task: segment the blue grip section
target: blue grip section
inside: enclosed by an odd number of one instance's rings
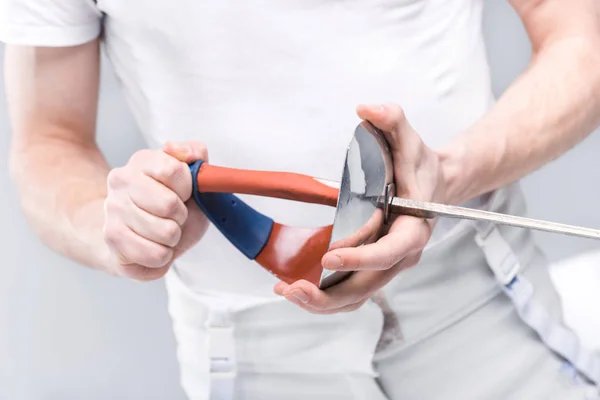
[[[198,191],[197,176],[199,169],[204,161],[198,161],[190,166],[193,182],[193,197],[196,203],[208,218],[234,246],[250,259],[254,260],[260,253],[268,241],[274,223],[272,219],[260,213],[234,195],[227,193],[202,193]]]

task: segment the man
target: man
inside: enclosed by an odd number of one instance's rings
[[[412,217],[397,217],[386,235],[372,245],[334,250],[322,258],[325,269],[358,270],[350,279],[324,292],[303,280],[287,286],[245,258],[208,224],[191,200],[189,162],[210,157],[210,163],[241,168],[299,172],[339,180],[345,147],[359,119],[369,120],[384,132],[393,150],[397,193],[409,197],[519,214],[525,209],[516,181],[573,147],[600,124],[600,6],[596,0],[511,0],[531,39],[534,53],[530,67],[494,102],[481,31],[482,1],[428,1],[240,1],[2,0],[0,39],[6,42],[6,77],[13,132],[11,166],[25,212],[34,229],[50,247],[83,264],[111,274],[143,281],[166,278],[184,389],[191,399],[222,398],[259,399],[303,398],[324,399],[576,399],[595,393],[598,359],[582,351],[561,326],[560,303],[548,276],[546,263],[527,231],[463,222],[438,221],[434,226]],[[100,47],[102,42],[150,149],[135,153],[125,166],[111,170],[94,143]],[[248,203],[282,223],[298,226],[316,226],[331,223],[331,209],[249,196]]]

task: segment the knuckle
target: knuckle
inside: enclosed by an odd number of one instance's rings
[[[363,258],[360,253],[358,253],[355,260],[354,265],[354,269],[359,270],[361,270],[364,266],[364,262]]]
[[[163,217],[171,217],[175,215],[180,208],[181,202],[180,198],[178,196],[175,192],[170,192],[170,194],[164,197],[159,207],[159,211]]]
[[[199,160],[208,161],[208,154],[206,145],[200,141],[189,141],[184,143],[192,153],[189,155],[192,160]]]
[[[107,184],[109,188],[117,188],[123,186],[126,182],[125,170],[122,168],[115,168],[111,170],[110,170],[107,177]]]
[[[181,229],[178,224],[173,221],[168,221],[168,222],[165,226],[163,231],[167,239],[169,246],[175,246],[179,242],[181,235]]]
[[[164,246],[160,246],[156,245],[149,253],[151,256],[151,266],[156,268],[165,266],[171,259],[173,253],[171,249]]]
[[[392,254],[388,254],[390,255],[386,255],[383,260],[383,264],[381,267],[384,269],[388,269],[392,267],[398,263],[399,258],[398,258]]]
[[[396,112],[398,120],[403,121],[407,120],[406,119],[406,115],[405,112],[403,108],[397,105],[396,106]]]
[[[172,181],[182,171],[183,165],[182,163],[171,157],[165,156],[161,162],[161,166],[158,172],[160,178],[166,181]]]
[[[393,113],[394,118],[398,120],[398,121],[402,121],[406,119],[405,113],[403,108],[399,105],[394,103],[388,103],[387,106]]]
[[[177,222],[181,224],[179,225],[183,225],[187,220],[189,215],[189,211],[187,206],[184,203],[183,206],[181,208],[181,217],[180,215],[181,221],[179,221]]]
[[[119,224],[115,223],[106,223],[103,230],[103,234],[105,242],[111,247],[113,248],[117,247],[122,241],[125,236],[125,230]]]
[[[417,252],[411,255],[404,260],[403,259],[402,266],[404,268],[410,268],[416,266],[419,262],[421,258],[422,254],[422,250]]]
[[[208,160],[208,151],[207,147],[203,144],[200,144],[199,152],[199,156],[201,160],[209,161]]]
[[[207,148],[205,144],[201,142],[195,142],[194,145],[197,148],[196,153],[197,158],[202,159],[200,160],[208,161],[208,152]]]

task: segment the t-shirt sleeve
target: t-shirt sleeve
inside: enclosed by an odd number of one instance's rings
[[[89,41],[95,38],[101,33],[102,15],[93,0],[0,0],[0,41],[8,44],[57,47],[78,45]]]

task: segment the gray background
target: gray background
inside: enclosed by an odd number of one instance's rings
[[[162,282],[140,284],[112,278],[79,266],[48,251],[30,231],[18,208],[18,203],[4,163],[0,170],[0,231],[2,258],[0,281],[0,400],[81,399],[156,399],[175,400],[184,398],[178,382],[178,368],[175,357],[174,341],[166,308],[166,296]],[[523,184],[530,204],[530,216],[600,228],[600,213],[592,211],[600,200],[600,193],[591,182],[598,182],[600,177],[599,159],[596,155],[600,148],[600,135],[593,135],[573,151],[524,180]],[[530,47],[519,19],[505,1],[487,1],[485,29],[496,94],[500,93],[528,63]],[[99,123],[99,143],[113,166],[124,163],[130,154],[144,145],[127,111],[108,63],[104,63]],[[598,248],[598,243],[587,240],[548,234],[537,234],[544,249],[552,260],[556,260],[583,250]],[[6,160],[9,132],[4,95],[0,101],[0,160]],[[0,92],[5,92],[0,81]]]

